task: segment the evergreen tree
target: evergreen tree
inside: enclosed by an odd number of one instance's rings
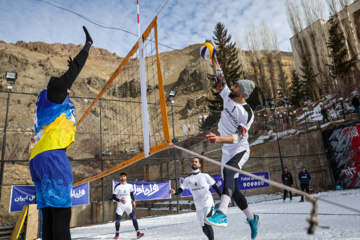
[[[344,34],[340,29],[338,20],[333,16],[331,16],[330,21],[331,26],[329,30],[329,41],[326,43],[330,51],[331,64],[327,64],[330,70],[330,74],[333,79],[339,80],[345,83],[351,72],[353,67],[356,63],[357,60],[355,55],[351,60],[347,60],[349,54],[345,44],[346,40]]]
[[[310,97],[313,99],[315,99],[316,94],[315,93],[317,85],[316,78],[318,74],[315,74],[312,65],[310,58],[308,55],[304,54],[302,58],[302,67],[300,67],[301,70],[303,74],[301,75],[300,73],[300,75],[304,80],[303,85],[303,89],[305,93],[305,95]]]
[[[296,70],[293,70],[291,79],[292,85],[290,89],[291,96],[290,97],[291,102],[295,107],[299,107],[301,105],[301,101],[302,103],[304,97],[303,92],[303,86],[297,73]]]
[[[227,31],[223,23],[218,22],[215,27],[213,40],[215,45],[217,46],[216,51],[217,51],[216,55],[220,66],[224,74],[225,79],[229,87],[236,83],[243,75],[242,67],[238,59],[238,52],[236,48],[236,44],[231,41],[231,35]],[[217,89],[217,84],[213,74],[208,74],[208,79],[211,83],[211,91],[212,95],[209,99],[207,97],[208,107],[211,110],[216,110],[210,112],[209,120],[204,122],[203,126],[211,125],[217,122],[220,117],[220,113],[223,109],[223,101]]]
[[[266,100],[263,91],[258,87],[256,85],[253,91],[248,98],[249,99],[246,99],[247,104],[252,108],[254,108],[260,105],[265,102],[266,102]]]

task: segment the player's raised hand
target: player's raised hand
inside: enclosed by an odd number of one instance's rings
[[[174,193],[174,189],[172,189],[169,191],[169,195],[170,193],[171,195]]]
[[[90,42],[88,43],[93,44],[93,41],[89,33],[88,32],[88,31],[84,25],[83,28],[83,29],[85,33],[86,37],[86,42]]]

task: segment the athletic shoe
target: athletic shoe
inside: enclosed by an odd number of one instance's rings
[[[137,239],[138,239],[144,236],[144,233],[137,232]]]
[[[304,202],[303,198],[302,200],[298,201],[300,202]]]
[[[206,223],[216,226],[227,227],[228,225],[227,220],[227,216],[223,214],[220,210],[216,210],[214,215],[210,217],[207,217],[205,220]]]
[[[254,219],[251,221],[250,222],[248,218],[247,221],[247,222],[250,226],[251,230],[251,239],[255,239],[258,233],[258,228],[260,224],[260,219],[259,215],[254,214]]]
[[[118,239],[119,237],[119,233],[116,233],[115,237],[114,238],[114,239]]]

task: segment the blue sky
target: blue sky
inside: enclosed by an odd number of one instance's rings
[[[286,19],[284,0],[170,0],[159,15],[159,42],[176,49],[181,49],[189,45],[203,42],[213,36],[214,27],[217,22],[223,22],[233,38],[237,37],[241,40],[246,30],[252,23],[259,23],[262,19],[269,25],[274,27],[277,33],[281,51],[291,51],[290,40],[292,34]],[[87,27],[94,41],[94,46],[106,49],[111,52],[115,52],[121,56],[125,56],[137,40],[137,37],[122,31],[106,29],[95,25],[76,15],[37,0],[0,0],[0,39],[8,43],[14,43],[20,40],[27,42],[41,41],[48,43],[65,43],[84,44],[85,38],[82,28],[83,24]],[[123,29],[137,35],[137,9],[136,0],[43,0],[73,11],[105,25]],[[140,13],[141,31],[143,31],[163,6],[166,0],[140,0]],[[171,49],[162,47],[160,51],[170,51]],[[242,46],[246,46],[244,41]]]

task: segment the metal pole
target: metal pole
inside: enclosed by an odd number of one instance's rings
[[[101,110],[102,106],[101,102],[101,98],[99,99],[100,111],[100,129],[100,153],[101,169],[102,173],[104,170],[104,168],[102,156],[102,125],[101,121],[102,119]],[[104,198],[104,178],[101,178],[102,182],[102,207],[103,223],[105,223],[105,219]]]
[[[281,169],[282,167],[281,171],[283,171],[284,167],[282,158],[280,145],[279,140],[278,130],[277,128],[276,117],[275,120],[275,127],[277,139],[278,148],[281,165]]]
[[[346,119],[344,107],[343,102],[343,100],[339,101],[341,102],[342,111],[344,119]]]
[[[265,126],[267,132],[267,116],[265,114]]]
[[[0,174],[0,200],[1,198],[2,186],[3,182],[4,164],[6,141],[7,122],[8,118],[8,113],[10,98],[11,89],[9,89],[8,94],[7,104],[6,115],[4,126],[3,144],[2,147],[1,165]]]
[[[176,189],[178,189],[177,172],[176,154],[176,149],[174,147],[174,156],[175,172],[175,183]],[[175,138],[174,121],[174,117],[173,104],[171,105],[172,109],[172,119],[173,135],[173,142],[175,145]],[[176,195],[177,201],[177,211],[179,214],[179,195]]]

